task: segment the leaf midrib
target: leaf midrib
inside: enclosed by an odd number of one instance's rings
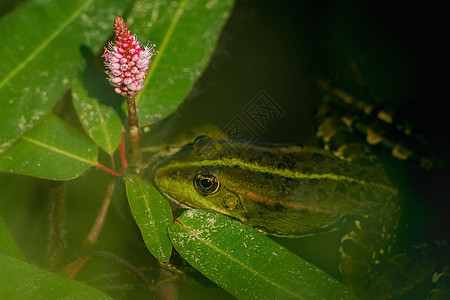
[[[138,94],[136,97],[136,104],[138,103],[143,94],[143,91],[146,87],[151,77],[150,75],[154,73],[157,67],[160,60],[163,56],[168,43],[169,43],[178,22],[184,12],[187,0],[182,0],[178,6],[172,18],[168,28],[165,34],[155,59],[153,60],[148,73],[144,81],[142,90]]]
[[[55,147],[44,143],[26,136],[22,136],[21,138],[26,141],[34,144],[52,151],[54,152],[74,159],[85,163],[94,166],[98,165],[97,164],[97,162],[91,161],[89,160],[73,154],[71,153]]]
[[[96,111],[99,117],[101,126],[102,126],[102,130],[104,134],[108,151],[107,151],[111,156],[113,152],[114,151],[107,127],[107,125],[100,110],[99,104],[96,100],[94,103]]]

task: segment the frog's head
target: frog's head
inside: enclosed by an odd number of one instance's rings
[[[244,212],[239,200],[239,196],[228,189],[227,186],[230,182],[230,172],[224,172],[223,157],[229,154],[226,148],[226,145],[221,143],[217,140],[206,136],[200,136],[193,142],[183,147],[180,151],[159,164],[156,168],[154,174],[154,180],[159,189],[170,199],[179,204],[192,208],[198,208],[216,211],[222,214],[228,215],[245,222]]]

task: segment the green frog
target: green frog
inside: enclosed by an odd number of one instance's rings
[[[202,135],[158,167],[154,179],[160,190],[170,199],[185,206],[211,210],[227,215],[261,231],[268,234],[291,237],[308,235],[330,230],[338,227],[345,228],[339,249],[341,257],[340,270],[345,282],[352,286],[364,286],[364,275],[370,271],[371,265],[379,263],[381,254],[389,253],[394,237],[398,210],[397,191],[389,182],[383,170],[370,158],[354,156],[350,159],[342,159],[325,150],[313,147],[301,147],[293,146],[277,147],[259,146],[221,141]]]
[[[339,143],[336,138],[347,134],[349,130],[342,118],[327,108],[318,111],[322,121],[317,134],[327,143],[328,151],[314,146],[259,145],[215,139],[207,136],[200,136],[158,165],[154,173],[154,181],[163,194],[168,198],[184,207],[208,209],[231,217],[266,234],[287,237],[297,237],[317,234],[326,231],[339,230],[338,267],[341,279],[356,295],[362,298],[376,296],[382,298],[387,297],[390,291],[384,291],[378,285],[388,278],[379,270],[390,254],[395,241],[400,209],[398,191],[391,183],[383,168],[366,144],[355,141]]]

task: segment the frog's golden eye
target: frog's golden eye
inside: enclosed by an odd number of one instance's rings
[[[202,174],[197,174],[194,178],[194,186],[195,188],[200,194],[205,195],[211,195],[217,192],[220,188],[220,182],[217,178],[217,177],[212,174],[208,173],[204,173]]]

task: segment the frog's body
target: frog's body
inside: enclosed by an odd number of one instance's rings
[[[295,236],[305,235],[330,226],[345,216],[353,215],[366,216],[372,215],[374,211],[385,216],[384,210],[393,211],[396,206],[396,190],[391,186],[384,173],[375,162],[364,159],[349,161],[341,159],[326,151],[313,147],[270,147],[252,146],[241,143],[219,142],[208,137],[201,137],[194,143],[188,145],[164,164],[159,167],[155,177],[156,183],[165,194],[188,206],[213,210],[233,217],[264,232],[280,235]],[[213,176],[221,184],[213,194],[201,193],[201,186],[195,183],[202,176]]]
[[[160,165],[155,174],[155,182],[164,194],[185,206],[213,210],[239,220],[266,233],[284,236],[301,236],[342,227],[341,245],[339,249],[341,259],[339,267],[344,281],[348,282],[350,287],[364,285],[365,278],[372,265],[378,262],[380,253],[388,252],[393,239],[398,209],[397,192],[390,184],[381,167],[369,156],[354,156],[350,159],[339,158],[327,151],[314,147],[268,147],[220,141],[207,137],[198,137],[194,143],[187,145],[168,160]]]
[[[321,81],[318,85],[328,92],[324,103],[318,113],[318,136],[324,142],[326,150],[317,147],[279,146],[265,146],[219,140],[203,136],[186,145],[178,152],[160,163],[155,169],[154,180],[159,189],[169,198],[184,206],[212,210],[232,217],[267,234],[291,237],[310,235],[325,231],[337,229],[340,235],[338,250],[338,267],[342,281],[360,298],[388,298],[397,296],[410,289],[419,281],[415,274],[421,273],[422,279],[428,278],[431,283],[439,273],[439,278],[449,278],[448,265],[442,270],[442,265],[421,263],[425,268],[409,271],[409,265],[404,265],[404,255],[388,256],[395,241],[400,209],[397,189],[392,186],[381,165],[373,155],[368,145],[354,138],[354,132],[360,132],[370,144],[381,144],[399,159],[411,159],[426,167],[432,166],[430,158],[416,158],[408,145],[381,136],[378,125],[366,125],[359,116],[341,115],[347,108],[343,104],[362,109],[364,116],[376,110],[330,88]],[[388,115],[378,110],[373,124],[392,122]],[[442,246],[440,252],[449,252],[448,246]],[[337,97],[329,97],[333,93]]]

